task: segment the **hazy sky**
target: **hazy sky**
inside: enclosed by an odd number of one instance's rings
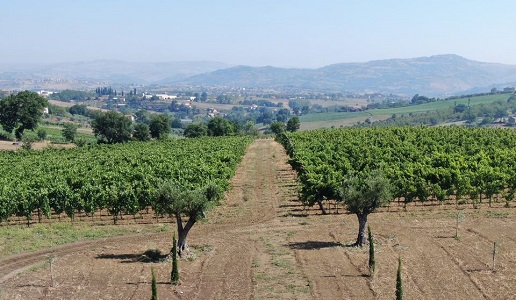
[[[318,67],[339,62],[360,62],[390,58],[408,58],[441,54],[457,54],[473,60],[511,64],[516,64],[516,0],[294,0],[107,0],[0,0],[0,63],[44,63],[86,61],[101,59],[116,59],[135,62],[147,62],[207,60],[256,66],[301,67]]]

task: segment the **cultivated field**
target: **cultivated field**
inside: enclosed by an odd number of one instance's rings
[[[355,124],[360,121],[362,122],[369,118],[373,121],[382,120],[389,118],[394,114],[400,115],[402,114],[417,113],[440,110],[441,109],[453,108],[455,105],[462,104],[474,106],[474,105],[487,104],[497,101],[506,101],[511,96],[507,94],[498,94],[494,95],[480,96],[475,97],[456,99],[444,101],[439,101],[422,104],[396,108],[376,109],[372,109],[362,112],[353,113],[347,112],[318,113],[305,115],[300,118],[301,122],[301,129],[304,130],[322,128],[328,128],[332,126],[338,127],[341,126],[350,126]]]
[[[406,299],[514,299],[516,295],[516,214],[513,208],[483,206],[475,210],[468,206],[460,211],[459,235],[456,239],[457,211],[453,205],[437,206],[409,206],[406,211],[396,206],[382,209],[368,217],[377,241],[377,274],[370,278],[367,263],[368,248],[353,248],[346,246],[355,240],[358,226],[356,216],[343,213],[344,209],[339,209],[339,214],[321,215],[316,209],[305,210],[297,200],[295,174],[287,163],[287,157],[282,147],[272,140],[256,140],[248,149],[232,181],[233,188],[228,192],[221,206],[210,212],[205,223],[194,225],[189,237],[193,254],[180,260],[181,285],[173,287],[170,282],[171,261],[148,262],[142,254],[147,250],[156,248],[168,253],[171,246],[171,232],[134,235],[76,243],[34,253],[26,253],[0,259],[0,299],[149,299],[151,291],[151,266],[157,271],[159,299],[394,299],[397,260],[400,255],[403,261],[403,280]],[[492,269],[493,258],[492,254],[494,241],[498,242],[496,268]],[[54,256],[53,271],[55,285],[51,287],[50,256]]]

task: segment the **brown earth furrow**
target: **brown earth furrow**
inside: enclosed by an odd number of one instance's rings
[[[81,251],[82,250],[91,248],[106,243],[122,242],[125,240],[129,240],[134,239],[136,235],[129,235],[131,236],[116,237],[105,239],[86,241],[79,242],[55,247],[50,249],[46,249],[31,253],[24,253],[7,257],[0,259],[0,268],[1,272],[0,276],[0,284],[8,280],[29,267],[33,265],[47,260],[48,256],[52,255],[57,257],[63,255]],[[157,236],[161,234],[155,234],[153,235],[145,235],[147,237]]]
[[[450,260],[456,264],[456,265],[471,282],[475,287],[482,295],[484,298],[485,299],[489,299],[489,297],[485,294],[483,290],[479,284],[470,274],[470,273],[463,269],[461,265],[445,247],[441,245],[438,246],[449,256]]]

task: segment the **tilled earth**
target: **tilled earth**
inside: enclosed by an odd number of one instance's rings
[[[398,258],[402,257],[404,290],[406,299],[516,299],[516,214],[513,208],[463,209],[464,220],[459,223],[459,237],[455,237],[457,222],[455,209],[438,207],[422,209],[410,206],[407,212],[398,209],[371,214],[369,221],[376,237],[376,252],[377,272],[371,277],[367,266],[368,249],[348,247],[356,237],[358,224],[354,216],[332,209],[330,215],[321,216],[316,209],[305,210],[298,202],[295,174],[287,163],[287,157],[280,145],[270,139],[255,141],[249,148],[232,181],[232,190],[228,192],[221,206],[209,213],[207,220],[194,226],[188,238],[192,253],[179,261],[181,285],[170,286],[171,261],[165,258],[151,262],[144,254],[148,249],[158,249],[165,254],[171,249],[171,233],[128,236],[71,244],[33,253],[22,254],[0,260],[0,299],[149,299],[151,292],[151,267],[157,273],[159,299],[394,299]],[[494,241],[498,244],[493,271],[493,253]],[[52,273],[49,263],[53,256]],[[55,278],[52,286],[51,274]]]

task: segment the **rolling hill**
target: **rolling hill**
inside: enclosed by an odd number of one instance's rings
[[[117,83],[136,83],[143,84],[158,83],[162,81],[169,82],[173,82],[183,80],[188,77],[230,67],[230,65],[218,62],[204,61],[190,61],[143,63],[136,63],[114,60],[98,60],[94,61],[50,64],[48,65],[33,65],[27,64],[23,65],[7,64],[0,65],[0,80],[29,79],[57,78],[61,79],[84,80]]]
[[[270,88],[293,88],[307,90],[331,92],[356,92],[373,91],[387,93],[412,95],[417,93],[432,96],[437,96],[454,94],[481,89],[485,90],[492,87],[503,87],[507,85],[513,85],[516,80],[516,66],[473,61],[456,55],[439,55],[410,59],[394,59],[373,61],[364,63],[348,63],[336,64],[316,69],[288,69],[269,67],[256,68],[240,66],[194,76],[182,82],[187,84],[200,85],[217,85]]]
[[[237,66],[231,66],[223,63],[206,61],[150,63],[131,63],[120,61],[106,60],[46,65],[0,65],[0,82],[9,80],[55,78],[114,83],[162,84],[177,84],[199,86],[251,87],[267,89],[320,92],[340,92],[363,93],[368,91],[411,96],[417,93],[428,96],[442,96],[489,91],[492,87],[501,88],[516,85],[516,65],[508,65],[473,61],[457,55],[450,54],[408,59],[397,59],[379,60],[361,63],[343,63],[330,65],[315,69]]]

